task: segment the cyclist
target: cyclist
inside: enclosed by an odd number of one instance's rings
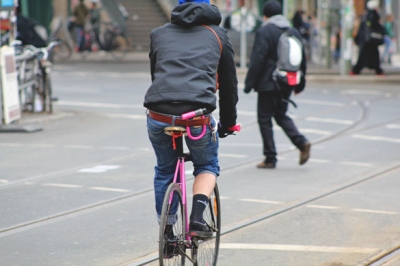
[[[236,71],[232,46],[225,29],[218,26],[221,21],[221,15],[217,7],[210,4],[209,0],[179,0],[179,5],[172,10],[171,17],[171,22],[155,29],[151,32],[150,57],[152,83],[145,96],[144,105],[147,109],[147,122],[148,134],[157,158],[154,181],[156,209],[159,220],[165,192],[172,180],[175,170],[177,154],[172,145],[171,137],[163,133],[163,129],[168,126],[190,126],[191,133],[195,135],[203,130],[201,125],[208,124],[206,134],[199,140],[192,140],[186,137],[186,143],[189,149],[194,167],[193,202],[189,226],[189,235],[206,238],[212,237],[212,232],[203,219],[203,213],[213,190],[220,170],[218,163],[218,137],[225,137],[233,132],[227,129],[235,125],[237,116],[236,107],[238,100]],[[181,119],[182,114],[200,108],[207,108],[205,116],[186,121]],[[216,131],[217,123],[213,118],[211,113],[216,109],[217,99],[216,90],[218,76],[219,88],[220,125]],[[171,229],[175,217],[171,217],[168,223]]]

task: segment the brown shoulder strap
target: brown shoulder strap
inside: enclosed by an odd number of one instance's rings
[[[204,27],[210,30],[216,37],[219,44],[220,52],[221,55],[223,50],[223,48],[222,43],[218,35],[210,26],[206,25],[201,25]],[[216,91],[218,90],[219,86],[218,76],[218,72],[217,70],[216,77]]]
[[[217,34],[210,26],[206,25],[201,25],[204,27],[210,30],[216,37],[219,44],[220,50],[221,55],[222,53],[222,43],[218,35]]]

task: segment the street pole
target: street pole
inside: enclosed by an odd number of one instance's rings
[[[342,7],[341,16],[341,22],[342,26],[341,31],[342,38],[341,39],[341,62],[340,73],[342,76],[349,75],[351,67],[352,53],[353,39],[352,34],[352,30],[354,22],[353,11],[353,0],[341,0]]]
[[[288,0],[284,0],[282,1],[283,5],[283,16],[287,18],[288,18]]]
[[[247,6],[248,0],[245,0],[245,4],[241,8],[241,22],[240,41],[240,68],[246,68],[247,66],[247,37],[246,33],[247,27]]]

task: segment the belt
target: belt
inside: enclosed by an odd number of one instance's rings
[[[160,122],[161,122],[173,125],[187,127],[196,126],[200,126],[204,125],[209,124],[210,120],[210,116],[207,116],[203,118],[197,117],[195,119],[191,120],[185,120],[181,119],[176,116],[173,116],[159,113],[149,110],[148,115],[151,118]]]

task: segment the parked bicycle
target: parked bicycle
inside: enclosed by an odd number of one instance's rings
[[[49,60],[49,55],[60,43],[56,41],[50,42],[48,46],[43,48],[38,48],[31,45],[22,46],[20,42],[17,41],[10,44],[16,49],[16,58],[18,77],[20,102],[22,106],[22,111],[41,112],[47,112],[51,113],[53,111],[52,100],[52,89],[51,78],[50,76],[52,64]]]
[[[62,17],[55,17],[52,22],[52,27],[49,39],[51,43],[51,41],[57,41],[58,45],[54,48],[50,57],[52,59],[53,55],[56,59],[63,60],[68,60],[72,56],[73,50],[73,40],[72,38],[66,22]]]
[[[114,59],[119,60],[123,59],[125,55],[128,51],[130,46],[130,39],[126,35],[124,31],[118,24],[111,22],[103,22],[102,24],[104,28],[103,34],[100,38],[100,44],[96,45],[96,41],[95,32],[91,29],[83,34],[85,35],[84,51],[88,51],[91,52],[99,50],[110,52]],[[82,53],[83,57],[87,55],[87,53]]]
[[[187,259],[196,266],[210,265],[215,266],[218,258],[221,229],[221,206],[219,192],[217,184],[215,186],[213,192],[210,197],[208,205],[203,214],[203,219],[212,231],[214,235],[210,238],[202,238],[188,234],[189,228],[186,189],[185,162],[191,161],[190,154],[183,152],[183,136],[185,135],[194,140],[202,138],[205,134],[207,125],[203,125],[202,133],[198,136],[192,136],[189,127],[170,126],[164,129],[164,133],[172,137],[173,146],[178,152],[178,158],[174,177],[166,192],[163,203],[161,214],[159,236],[159,263],[161,266],[168,265],[185,265],[185,260]],[[182,115],[182,119],[186,120],[205,113],[206,109],[200,109]],[[237,125],[229,129],[239,132],[241,126]],[[186,252],[190,249],[190,255]]]

